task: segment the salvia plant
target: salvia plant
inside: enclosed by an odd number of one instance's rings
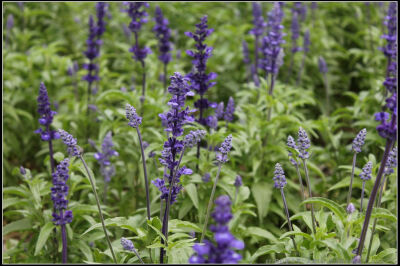
[[[216,223],[215,225],[211,225],[210,229],[214,234],[215,245],[213,242],[206,240],[202,243],[197,243],[192,247],[196,254],[189,258],[189,263],[193,264],[202,263],[222,263],[235,264],[241,260],[241,255],[233,251],[233,249],[243,249],[245,244],[241,241],[236,239],[229,231],[227,224],[233,217],[231,210],[231,201],[228,196],[222,195],[215,200],[215,206],[212,216]]]
[[[4,3],[3,127],[3,263],[102,263],[131,264],[243,263],[288,264],[355,263],[396,264],[397,260],[397,70],[397,3],[254,2],[250,3],[162,3],[152,6],[145,2],[45,3]],[[95,111],[84,115],[82,108]],[[188,49],[186,57],[180,54]]]

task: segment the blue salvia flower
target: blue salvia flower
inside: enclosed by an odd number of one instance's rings
[[[359,132],[354,140],[353,139],[352,149],[354,152],[359,153],[361,152],[361,149],[364,144],[367,132],[365,128]]]
[[[222,119],[224,116],[224,102],[220,102],[217,106],[215,112],[215,114],[218,119]]]
[[[155,19],[156,24],[153,29],[159,42],[158,43],[159,50],[160,54],[158,57],[159,60],[165,64],[169,63],[171,59],[171,52],[170,54],[171,48],[170,40],[171,31],[168,27],[169,23],[168,19],[164,18],[161,8],[157,5],[155,12]]]
[[[232,141],[232,135],[228,135],[225,139],[223,143],[222,142],[220,149],[219,147],[219,152],[216,156],[217,161],[221,163],[226,163],[228,160],[228,154],[232,147],[231,143]]]
[[[397,147],[394,147],[390,153],[386,164],[385,171],[385,175],[389,175],[393,173],[394,173],[394,168],[398,167],[397,166]]]
[[[300,27],[298,19],[298,14],[296,10],[294,9],[292,9],[292,15],[291,30],[292,34],[291,36],[292,42],[292,46],[291,50],[293,54],[294,54],[302,49],[301,48],[297,46],[297,39],[299,38],[300,34]]]
[[[251,62],[249,52],[248,45],[246,41],[244,40],[243,39],[242,44],[243,60],[244,64],[249,65]]]
[[[114,156],[119,156],[118,152],[112,149],[114,145],[112,141],[112,137],[111,132],[108,132],[104,138],[101,147],[102,147],[102,151],[94,154],[94,158],[99,162],[100,166],[100,171],[103,176],[106,183],[110,182],[112,176],[114,176],[115,172],[115,166],[111,164],[110,159]]]
[[[124,250],[131,251],[133,251],[135,247],[134,246],[133,242],[130,240],[123,237],[121,239],[121,244]]]
[[[87,50],[84,52],[85,56],[89,59],[89,63],[82,65],[84,69],[88,70],[88,74],[83,77],[84,78],[82,79],[87,81],[89,85],[89,88],[91,88],[91,84],[95,81],[99,80],[99,78],[97,74],[98,66],[94,61],[99,55],[99,46],[101,43],[101,41],[97,39],[97,28],[94,21],[93,16],[89,16],[89,36],[86,42],[87,46]]]
[[[190,131],[190,133],[185,136],[184,143],[185,146],[188,147],[192,148],[194,145],[201,141],[202,137],[203,139],[206,134],[206,131],[204,130],[198,130],[194,131]]]
[[[35,131],[35,133],[41,134],[41,139],[44,141],[50,141],[54,139],[58,139],[60,136],[57,131],[50,130],[50,127],[52,123],[54,116],[56,112],[51,110],[49,99],[48,95],[47,90],[43,82],[41,82],[39,89],[39,95],[37,99],[38,104],[38,108],[37,110],[40,117],[38,121],[43,127],[44,125],[44,129],[40,128]]]
[[[22,166],[20,166],[20,173],[23,175],[27,174],[26,173],[26,171],[24,167]]]
[[[201,124],[205,126],[209,126],[207,123],[207,118],[204,117],[204,112],[210,107],[215,107],[213,103],[209,102],[204,96],[208,89],[216,84],[216,82],[212,82],[217,76],[217,74],[213,72],[207,74],[206,69],[207,60],[212,56],[212,52],[213,48],[208,46],[204,43],[205,39],[215,30],[209,29],[207,23],[207,16],[203,16],[199,24],[196,24],[196,30],[194,33],[190,32],[185,32],[185,35],[195,40],[196,51],[187,50],[186,52],[189,56],[195,59],[191,62],[194,66],[195,71],[191,72],[186,76],[190,79],[191,85],[191,89],[195,91],[200,97],[194,104],[195,107],[199,109],[199,117],[196,121]]]
[[[203,245],[198,243],[194,244],[193,249],[196,253],[189,258],[189,263],[193,264],[198,263],[221,263],[236,264],[242,259],[241,255],[233,251],[234,248],[240,250],[244,248],[244,244],[242,241],[238,240],[231,234],[227,225],[233,217],[231,210],[231,202],[228,196],[222,195],[215,200],[216,206],[212,215],[213,218],[216,222],[216,224],[210,226],[210,230],[214,233],[214,238],[215,244],[205,239]]]
[[[228,101],[224,115],[224,120],[228,122],[230,122],[233,120],[233,116],[235,109],[235,105],[234,100],[231,96]]]
[[[126,106],[126,117],[129,121],[128,125],[134,128],[138,127],[142,122],[142,117],[141,117],[136,113],[136,109],[132,106],[128,104]]]
[[[310,141],[308,136],[306,132],[303,128],[300,127],[298,132],[298,136],[297,145],[299,152],[299,157],[303,159],[307,159],[309,158],[309,154],[307,150],[308,149],[310,148]]]
[[[371,179],[372,167],[372,162],[368,162],[362,169],[362,172],[360,173],[360,177],[363,181],[367,181]]]
[[[239,187],[243,185],[242,178],[240,175],[237,175],[235,180],[234,185],[235,187]]]
[[[323,57],[321,55],[318,60],[319,71],[324,74],[328,72],[327,64],[326,63]]]
[[[273,179],[275,183],[274,182],[274,187],[279,189],[284,187],[287,183],[284,173],[284,172],[280,164],[278,162],[275,166],[274,176]]]
[[[135,44],[128,50],[134,54],[133,57],[134,59],[143,63],[145,58],[148,56],[146,55],[152,52],[149,47],[140,48],[139,45],[138,34],[143,24],[148,22],[147,18],[148,14],[144,9],[149,7],[149,4],[146,2],[125,2],[126,9],[124,11],[128,14],[131,19],[131,21],[129,25],[129,29],[134,33],[135,39]]]
[[[286,43],[283,39],[284,33],[282,33],[282,29],[284,28],[281,23],[283,16],[279,3],[275,2],[271,13],[269,22],[270,26],[269,32],[267,34],[263,39],[262,46],[262,51],[263,57],[261,60],[260,67],[264,70],[266,74],[276,75],[279,69],[279,65],[277,62],[278,57],[282,48],[281,49],[281,44]]]
[[[59,129],[58,132],[64,144],[67,145],[67,151],[69,155],[74,156],[80,156],[82,153],[82,149],[81,147],[77,145],[77,139],[75,138],[67,132],[61,129]]]
[[[11,30],[11,29],[14,25],[14,18],[12,14],[9,14],[7,18],[7,21],[6,26],[7,30]]]
[[[287,146],[294,149],[297,149],[297,146],[293,137],[289,135],[287,139]],[[293,153],[289,151],[288,153],[289,159],[292,164],[292,165],[297,166],[298,164],[292,157]]]
[[[105,14],[106,16],[108,5],[108,3],[102,2],[98,2],[97,4],[96,2],[96,7],[97,25],[97,30],[96,28],[97,38],[99,39],[105,31],[106,29],[105,27],[106,23],[104,19]]]
[[[350,214],[351,214],[356,210],[354,205],[351,203],[349,203],[346,209],[347,213]]]
[[[253,23],[254,27],[249,33],[254,35],[256,36],[260,36],[264,34],[264,30],[267,24],[266,23],[262,15],[262,9],[260,3],[254,2],[252,4],[253,19]]]
[[[304,21],[306,19],[307,11],[307,5],[305,3],[299,2],[295,2],[295,7],[297,11],[300,16],[301,21]]]
[[[307,29],[304,34],[303,39],[303,49],[304,53],[308,53],[309,52],[310,44],[310,34],[309,29]]]
[[[168,138],[168,140],[164,142],[164,146],[160,160],[160,163],[168,168],[170,173],[165,173],[165,177],[171,186],[175,168],[178,164],[176,157],[183,149],[184,145],[184,141],[176,139],[183,134],[183,125],[188,122],[193,122],[193,119],[190,115],[191,111],[188,107],[184,108],[186,96],[193,95],[187,82],[187,78],[183,77],[180,73],[176,72],[173,76],[170,77],[171,85],[168,89],[168,92],[172,94],[172,99],[167,103],[172,108],[168,111],[159,115],[163,122],[163,126],[167,129],[164,130],[172,133],[172,137]],[[179,184],[180,176],[184,174],[187,175],[192,174],[192,170],[182,166],[176,174],[174,186],[172,189],[171,205],[175,200],[177,195],[183,187]],[[167,199],[169,190],[166,186],[164,179],[157,179],[151,182],[162,192],[161,199]],[[199,138],[194,137],[195,140]],[[197,136],[201,135],[200,132]]]
[[[206,173],[202,176],[202,180],[205,184],[206,183],[210,181],[210,173],[206,172],[208,173]]]
[[[66,199],[68,195],[69,188],[66,182],[69,177],[68,169],[69,165],[69,160],[70,159],[66,158],[57,165],[57,170],[52,174],[53,180],[52,179],[53,185],[51,189],[51,198],[53,202],[55,211],[52,215],[53,217],[53,221],[55,225],[64,225],[72,222],[73,215],[71,210],[67,210],[68,200]]]

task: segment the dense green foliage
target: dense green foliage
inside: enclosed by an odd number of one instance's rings
[[[80,67],[76,80],[66,74],[75,59],[81,65],[88,62],[83,54],[88,33],[87,21],[90,14],[95,14],[94,3],[72,3],[25,3],[22,10],[16,3],[4,3],[3,22],[10,13],[14,16],[14,26],[8,32],[4,23],[4,36],[9,32],[7,46],[3,40],[3,262],[18,263],[61,262],[61,240],[59,234],[53,234],[50,168],[48,146],[34,131],[39,127],[36,100],[40,82],[45,82],[52,104],[58,105],[52,128],[63,128],[76,137],[85,152],[84,157],[96,178],[97,191],[102,199],[104,183],[99,165],[93,156],[96,151],[88,142],[89,137],[100,147],[106,132],[112,131],[115,150],[120,154],[111,161],[116,165],[116,174],[109,185],[107,202],[102,204],[110,237],[119,263],[134,263],[139,261],[134,254],[123,250],[120,242],[121,236],[131,239],[145,262],[158,261],[161,233],[159,190],[150,184],[152,220],[146,222],[146,201],[140,147],[135,130],[128,126],[125,116],[125,104],[129,103],[143,112],[142,137],[150,145],[145,151],[150,181],[162,176],[164,167],[158,162],[166,136],[158,115],[168,109],[169,94],[164,94],[163,84],[159,77],[164,68],[158,58],[157,41],[152,31],[155,6],[160,6],[172,29],[173,56],[168,68],[169,76],[176,72],[187,74],[192,68],[191,59],[184,51],[193,49],[194,41],[183,34],[192,31],[203,15],[208,15],[208,26],[215,29],[205,42],[214,48],[212,57],[208,61],[207,70],[218,73],[217,84],[208,91],[207,96],[211,101],[226,103],[230,95],[236,100],[235,118],[232,123],[219,122],[218,130],[210,132],[206,137],[207,145],[219,145],[229,133],[234,137],[229,162],[223,165],[216,193],[235,197],[234,181],[237,174],[243,176],[243,184],[232,207],[234,217],[230,224],[231,232],[245,243],[242,262],[252,263],[291,262],[351,262],[363,222],[363,215],[357,211],[349,216],[346,212],[346,201],[352,162],[351,142],[361,129],[366,128],[368,133],[362,152],[358,154],[352,201],[359,211],[362,182],[358,176],[363,165],[370,160],[373,164],[372,179],[366,182],[365,205],[379,168],[385,142],[377,133],[373,114],[381,110],[385,97],[383,83],[387,61],[378,47],[384,45],[382,22],[386,11],[373,4],[367,6],[362,3],[319,3],[313,22],[309,8],[306,21],[301,22],[300,45],[304,31],[310,29],[311,47],[305,61],[305,67],[300,85],[295,85],[302,52],[296,53],[294,75],[289,77],[291,3],[286,2],[284,22],[286,37],[284,64],[280,69],[273,96],[268,95],[268,83],[261,79],[260,88],[247,81],[248,70],[243,62],[241,42],[246,39],[253,57],[254,37],[248,33],[252,26],[252,3],[150,3],[148,23],[142,27],[140,40],[154,51],[146,59],[147,87],[145,105],[140,110],[141,80],[142,69],[128,50],[134,41],[125,37],[122,25],[131,21],[126,13],[120,11],[121,3],[111,3],[99,59],[100,73],[99,92],[94,97],[98,112],[87,114],[87,83],[80,79],[88,72]],[[196,240],[189,235],[193,230],[199,238],[211,189],[217,170],[214,151],[202,149],[199,161],[193,148],[183,158],[183,163],[195,171],[181,179],[184,188],[171,208],[167,253],[168,263],[186,263],[193,252],[191,247]],[[71,159],[69,205],[75,218],[67,225],[68,245],[68,263],[111,263],[112,259],[101,226],[93,193],[82,164],[79,160]],[[379,217],[370,262],[397,263],[397,173],[388,178],[380,209],[375,209],[372,217]],[[301,203],[300,187],[295,168],[289,162],[286,141],[288,135],[296,136],[301,125],[311,137],[311,157],[308,161],[313,197]],[[288,232],[280,191],[273,187],[272,177],[277,161],[284,167],[288,183],[285,192],[295,231]],[[318,56],[323,56],[327,62],[331,112],[327,116],[323,78],[318,69]],[[61,140],[55,140],[54,147],[57,164],[68,155]],[[309,203],[314,203],[318,225],[316,233],[312,235]],[[301,254],[296,254],[289,235],[294,235]],[[21,165],[28,169],[28,178],[23,178],[19,171]],[[201,178],[208,171],[211,175],[211,182],[204,183]],[[262,3],[264,18],[272,3]],[[195,124],[185,127],[185,132],[203,127]],[[267,111],[272,106],[272,119],[267,121]],[[152,150],[157,154],[153,159],[148,156]],[[192,106],[195,99],[188,99],[187,105]],[[368,230],[366,245],[366,253],[370,235]],[[78,84],[76,94],[74,82]]]

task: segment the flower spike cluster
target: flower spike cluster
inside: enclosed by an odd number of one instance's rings
[[[354,205],[351,203],[350,202],[346,209],[347,213],[350,214],[351,214],[356,210]]]
[[[64,144],[67,145],[67,151],[69,155],[74,156],[80,156],[82,153],[82,148],[77,145],[77,139],[75,138],[67,132],[61,129],[59,129],[58,132]]]
[[[66,182],[69,177],[68,169],[69,165],[69,159],[67,158],[60,162],[60,163],[57,167],[56,171],[52,174],[53,180],[52,178],[53,187],[51,187],[51,198],[54,204],[54,211],[52,215],[53,217],[53,221],[55,225],[64,225],[72,222],[73,216],[71,210],[67,210],[68,200],[66,199],[68,195],[69,188]]]
[[[365,128],[359,132],[354,140],[353,139],[352,149],[354,152],[359,153],[361,152],[361,149],[364,144],[367,132]]]
[[[309,158],[309,154],[307,150],[308,149],[310,148],[310,141],[308,136],[306,132],[303,128],[300,127],[298,133],[298,145],[297,145],[300,155],[299,153],[299,157],[303,159],[307,159]]]
[[[205,39],[213,32],[213,29],[209,29],[207,23],[207,16],[204,16],[199,24],[196,24],[196,30],[194,33],[190,32],[185,32],[185,35],[193,39],[196,43],[195,45],[196,51],[188,50],[186,52],[189,56],[195,59],[191,62],[194,66],[195,70],[186,76],[190,79],[191,85],[191,89],[195,91],[200,97],[194,104],[195,107],[199,109],[199,117],[196,121],[205,126],[210,126],[207,118],[203,117],[204,111],[210,107],[215,108],[215,104],[211,102],[204,98],[204,95],[210,87],[214,86],[217,82],[212,82],[217,76],[217,74],[212,72],[207,74],[206,69],[207,60],[212,56],[212,52],[213,48],[208,46],[204,43]]]
[[[41,125],[45,127],[45,129],[40,128],[35,131],[35,133],[41,134],[41,139],[44,141],[49,141],[53,139],[57,139],[60,137],[57,131],[50,130],[50,126],[53,120],[53,118],[56,113],[56,112],[51,110],[50,105],[49,99],[48,95],[47,90],[43,82],[40,84],[39,91],[39,95],[37,99],[38,105],[38,109],[37,109],[39,116],[40,114],[39,122]]]
[[[129,104],[127,104],[126,107],[126,117],[129,121],[128,125],[134,128],[137,128],[140,124],[141,126],[142,121],[142,117],[141,117],[136,113],[136,109],[132,106]]]
[[[318,60],[319,71],[324,74],[328,72],[328,70],[327,65],[325,60],[321,55]]]
[[[219,149],[220,153],[217,154],[216,158],[218,162],[222,163],[226,163],[228,160],[228,154],[232,147],[231,143],[232,141],[232,135],[228,135],[224,141]]]
[[[99,162],[100,166],[100,171],[103,176],[106,183],[110,182],[112,176],[114,176],[115,172],[115,166],[111,164],[110,159],[114,156],[119,156],[118,152],[112,149],[114,145],[112,141],[111,131],[109,132],[108,132],[104,138],[102,145],[102,152],[98,152],[94,154],[94,158]]]
[[[288,147],[293,149],[297,149],[297,146],[293,137],[289,135],[287,139],[287,145]],[[292,158],[293,153],[289,151],[288,153],[289,159],[292,164],[293,165],[295,166],[299,164]]]
[[[360,175],[360,178],[364,181],[370,180],[371,179],[372,167],[372,162],[368,162],[362,169],[362,171]]]
[[[274,182],[274,187],[279,189],[284,188],[287,183],[284,172],[280,164],[278,162],[275,166],[274,176],[273,179],[275,183]]]
[[[385,173],[387,175],[394,173],[394,168],[398,167],[397,166],[397,147],[395,147],[391,150],[393,151],[390,151],[388,159],[386,165],[384,174]]]
[[[196,144],[201,141],[202,137],[203,139],[206,134],[206,131],[204,130],[198,130],[194,131],[190,131],[190,133],[185,136],[184,145],[191,148]]]
[[[214,233],[214,238],[215,244],[208,240],[204,240],[204,245],[197,243],[192,247],[196,254],[189,258],[189,263],[193,264],[198,263],[224,263],[233,264],[237,263],[242,259],[241,255],[233,251],[232,249],[236,249],[240,250],[244,248],[244,244],[242,241],[238,240],[231,234],[227,225],[233,217],[231,210],[231,202],[228,196],[222,195],[215,200],[216,206],[212,215],[213,218],[217,224],[210,226],[210,230]]]
[[[123,237],[121,239],[121,244],[124,250],[133,251],[134,249],[134,245],[132,241]]]
[[[168,27],[169,23],[168,19],[164,18],[161,8],[157,5],[155,12],[155,19],[156,24],[153,29],[159,42],[158,44],[159,48],[160,55],[158,57],[159,60],[165,64],[169,63],[171,59],[171,52],[170,54],[171,48],[170,39],[171,31]]]
[[[239,187],[243,185],[242,178],[240,175],[237,175],[234,183],[234,186],[238,188]]]
[[[159,115],[166,132],[172,132],[172,136],[168,138],[168,140],[164,142],[164,146],[160,160],[161,164],[167,167],[169,173],[165,173],[164,179],[159,178],[151,182],[162,192],[161,199],[167,200],[169,191],[165,179],[166,179],[171,187],[172,181],[178,162],[175,158],[182,152],[184,145],[184,141],[176,139],[183,134],[183,125],[188,122],[193,122],[193,118],[189,114],[193,111],[186,107],[185,109],[185,102],[186,96],[193,95],[187,82],[187,78],[183,77],[180,73],[176,72],[173,76],[170,77],[171,84],[168,88],[168,92],[173,95],[168,104],[172,109]],[[171,196],[171,204],[175,202],[177,196],[183,187],[179,184],[181,175],[189,175],[193,173],[192,170],[183,166],[177,170]],[[191,140],[196,141],[203,135],[202,132],[195,132],[193,131],[190,133],[192,137],[188,137],[187,141]]]
[[[224,115],[224,120],[228,122],[230,122],[233,120],[233,116],[235,109],[235,105],[234,100],[231,96],[228,101]]]
[[[284,27],[281,25],[283,17],[283,13],[280,4],[276,1],[272,10],[269,14],[268,29],[269,30],[267,34],[263,39],[262,46],[262,50],[263,58],[261,59],[260,66],[265,72],[266,74],[277,75],[280,65],[278,62],[278,57],[281,52],[281,44],[286,43],[282,38],[286,35],[281,31]]]

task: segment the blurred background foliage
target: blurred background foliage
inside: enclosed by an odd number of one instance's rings
[[[309,164],[313,196],[330,199],[345,207],[352,162],[351,142],[362,127],[368,132],[363,152],[358,156],[353,195],[360,195],[361,187],[358,175],[362,166],[369,160],[373,161],[376,174],[383,151],[384,142],[375,131],[374,113],[380,111],[384,100],[385,56],[377,49],[385,43],[380,37],[384,32],[383,19],[388,5],[356,3],[319,3],[312,18],[310,3],[306,3],[308,11],[306,20],[300,23],[301,33],[298,45],[302,44],[303,33],[309,28],[311,36],[311,47],[306,59],[300,86],[295,85],[303,52],[296,53],[294,73],[289,77],[291,8],[293,3],[287,1],[284,7],[284,30],[286,37],[284,64],[280,69],[273,97],[268,95],[268,84],[262,79],[258,88],[251,82],[247,82],[249,69],[243,62],[242,41],[248,41],[252,61],[254,52],[254,36],[248,33],[252,28],[252,3],[244,3],[150,2],[149,22],[142,27],[139,38],[142,45],[150,46],[153,52],[146,58],[147,87],[142,126],[143,139],[150,144],[146,151],[150,180],[162,177],[163,168],[158,162],[165,136],[158,114],[167,110],[168,95],[163,95],[162,64],[158,59],[157,39],[152,31],[155,6],[160,6],[172,30],[173,56],[168,68],[168,76],[175,72],[188,73],[192,68],[191,59],[184,51],[193,48],[195,42],[183,33],[193,31],[203,15],[208,15],[208,25],[215,30],[207,39],[207,45],[214,47],[213,55],[208,61],[207,70],[218,73],[217,85],[208,91],[207,96],[214,102],[226,102],[231,95],[236,103],[235,120],[231,123],[219,122],[219,128],[207,137],[207,142],[214,146],[222,142],[228,134],[233,134],[233,150],[230,155],[230,162],[223,167],[217,194],[228,194],[233,198],[235,191],[233,184],[236,175],[242,175],[244,184],[233,207],[234,218],[230,226],[236,236],[245,241],[246,248],[243,254],[245,261],[263,262],[267,259],[284,259],[279,249],[254,256],[258,248],[266,244],[289,242],[287,237],[283,240],[277,240],[287,229],[281,226],[285,219],[279,191],[273,188],[272,178],[275,163],[280,162],[288,176],[287,197],[290,215],[301,212],[298,178],[287,157],[286,142],[288,134],[296,137],[298,128],[303,127],[311,138],[312,155]],[[18,203],[3,206],[4,225],[26,218],[37,226],[18,227],[10,232],[28,231],[17,235],[5,234],[10,262],[45,262],[32,251],[21,254],[22,249],[34,250],[37,244],[38,230],[49,220],[51,205],[49,190],[51,184],[47,143],[41,141],[39,135],[32,133],[39,127],[36,99],[40,82],[45,82],[54,109],[58,112],[53,121],[54,128],[63,128],[75,136],[86,152],[85,157],[95,173],[100,191],[104,183],[93,155],[95,151],[88,143],[88,138],[94,140],[99,148],[106,133],[112,130],[114,143],[119,155],[113,162],[116,166],[116,174],[111,181],[106,210],[108,217],[138,217],[135,226],[142,226],[145,221],[145,197],[139,145],[135,132],[128,125],[123,113],[126,102],[138,107],[141,90],[141,68],[128,51],[133,42],[132,36],[124,35],[123,25],[130,23],[130,18],[121,11],[122,3],[110,3],[106,17],[106,29],[98,63],[100,67],[99,92],[94,96],[98,112],[85,115],[87,100],[87,83],[81,79],[87,73],[81,66],[88,61],[83,55],[88,34],[88,17],[95,14],[95,3],[35,3],[3,3],[3,22],[12,13],[15,25],[9,30],[3,26],[3,188],[9,188],[3,196],[29,197],[30,193],[18,170],[21,165],[29,169],[39,186],[31,196],[40,198],[43,205],[30,206],[39,213],[46,212],[46,216],[40,220],[30,217]],[[78,238],[98,218],[90,206],[94,204],[94,198],[78,164],[71,178],[70,206],[77,206],[70,232],[71,239],[77,239],[78,250],[70,249],[69,261],[105,261],[101,251],[90,251],[89,242],[95,242],[95,248],[106,249],[105,242],[98,230],[91,240]],[[215,152],[202,149],[198,171],[182,180],[185,189],[172,209],[171,217],[201,225],[212,184],[203,182],[201,178],[208,171],[213,181],[217,169],[213,163]],[[393,230],[397,230],[396,224],[386,220],[381,222],[383,227],[378,252],[397,245]],[[330,115],[325,115],[325,92],[322,75],[318,69],[318,59],[322,55],[328,64],[331,110]],[[384,195],[383,206],[396,215],[397,177],[391,176]],[[151,185],[153,215],[157,217],[159,209],[158,189]],[[197,162],[194,149],[184,158],[183,163],[194,169]],[[67,76],[67,70],[76,60],[81,68],[75,77]],[[54,148],[61,161],[66,151],[60,141],[54,141]],[[274,4],[262,2],[264,19]],[[116,244],[124,229],[113,229],[113,239]],[[367,198],[374,182],[374,176],[367,184]],[[294,221],[295,225],[304,230],[308,229],[303,222]],[[267,121],[267,110],[273,108],[271,121]],[[359,207],[359,196],[354,196],[352,202]],[[152,150],[157,154],[155,158],[147,158]],[[359,235],[360,223],[355,230],[355,235]],[[187,131],[201,126],[188,126]],[[194,100],[190,99],[187,105],[192,106]]]

